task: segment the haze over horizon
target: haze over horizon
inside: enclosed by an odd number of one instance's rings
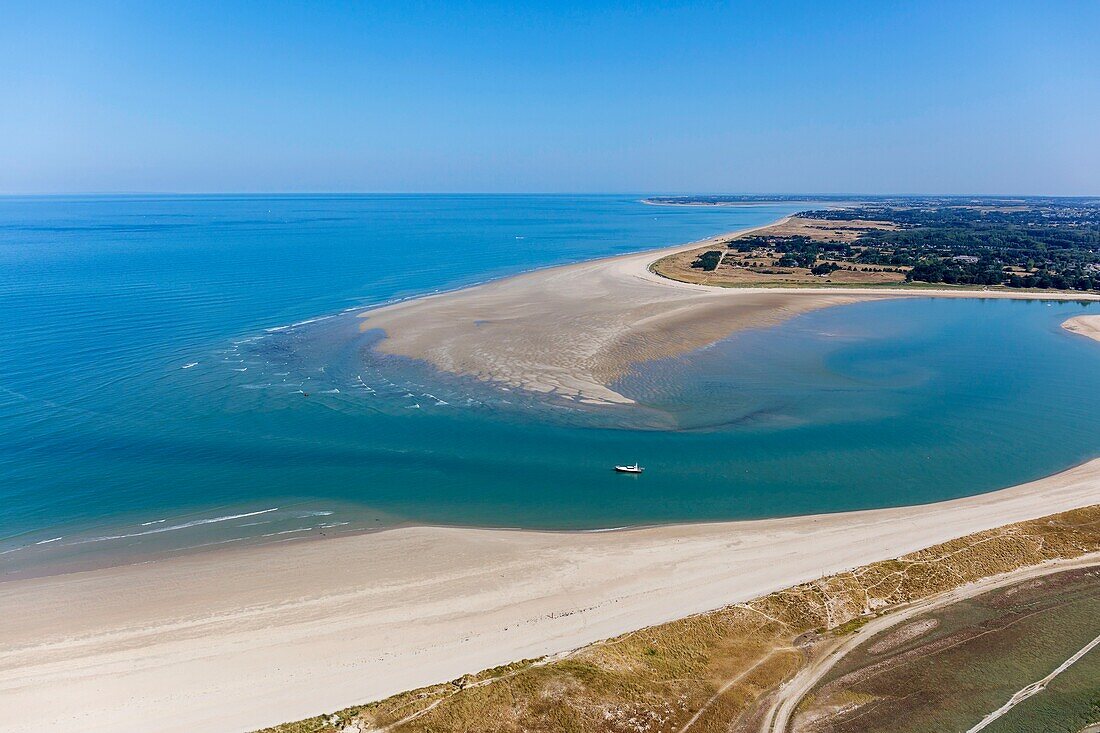
[[[0,162],[0,193],[577,192],[902,193],[1100,195],[1100,151],[1095,132],[1100,113],[1100,6],[1092,2],[929,4],[914,7],[852,2],[839,9],[792,1],[760,7],[730,3],[642,3],[534,5],[425,3],[414,6],[196,4],[177,9],[122,3],[96,8],[74,3],[22,4],[6,8],[0,28]]]

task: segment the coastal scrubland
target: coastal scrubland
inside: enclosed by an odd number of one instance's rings
[[[905,269],[896,267],[866,266],[838,267],[820,275],[813,274],[814,267],[836,263],[829,253],[853,251],[854,244],[865,232],[878,230],[887,231],[896,228],[890,222],[870,219],[840,222],[795,216],[758,232],[718,241],[708,247],[677,252],[655,261],[652,271],[667,278],[695,284],[746,287],[785,287],[835,285],[889,285],[905,283]]]
[[[1078,200],[942,200],[902,199],[847,204],[840,208],[808,210],[775,227],[718,242],[717,246],[677,253],[654,263],[653,272],[678,280],[719,286],[869,286],[894,285],[1090,292],[1100,291],[1100,204]]]
[[[1097,602],[1095,570],[1042,580],[1062,562],[1075,558],[1080,567],[1100,566],[1100,504],[971,535],[899,557],[822,578],[746,602],[629,633],[558,656],[522,661],[330,714],[266,729],[265,733],[333,733],[337,731],[648,731],[789,730],[783,704],[802,713],[793,726],[823,726],[828,715],[807,713],[814,702],[848,712],[881,698],[880,691],[845,688],[840,681],[850,668],[842,666],[818,687],[842,699],[790,697],[800,686],[782,684],[812,668],[845,641],[875,628],[879,654],[901,654],[922,643],[912,624],[929,631],[926,619],[913,613],[923,605],[957,594],[936,622],[948,633],[962,633],[970,643],[955,652],[959,666],[995,647],[1011,656],[1013,640],[1045,625],[1071,623],[1079,633],[1087,624],[1071,611]],[[994,643],[974,634],[973,625],[983,621],[973,608],[986,608],[1000,635]],[[1071,715],[1086,721],[1093,713],[1077,694]],[[970,602],[967,590],[996,589],[999,584],[1008,590]],[[1044,665],[1037,659],[1020,672],[1023,677]],[[952,698],[942,695],[939,702],[950,712]],[[1049,720],[1052,708],[1048,705],[1037,713]],[[1021,614],[1031,620],[1026,624],[1010,623]],[[896,624],[900,624],[892,637],[880,635]],[[852,669],[858,668],[862,658],[853,656]],[[1063,684],[1081,686],[1069,676]],[[912,703],[887,701],[903,707]]]

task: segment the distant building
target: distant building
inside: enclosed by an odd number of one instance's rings
[[[956,262],[971,264],[975,264],[979,262],[980,258],[978,256],[964,255],[957,255],[951,258]]]

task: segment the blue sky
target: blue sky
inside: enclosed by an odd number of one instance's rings
[[[0,3],[0,192],[464,191],[539,192],[791,192],[1100,194],[1100,2],[901,3],[881,1],[864,3],[313,3]]]

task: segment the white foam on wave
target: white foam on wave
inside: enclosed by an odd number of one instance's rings
[[[237,538],[234,538],[223,540],[186,546],[185,548],[181,548],[187,550],[226,544],[243,541],[243,540],[250,539],[249,537],[241,537]]]
[[[330,516],[335,513],[334,511],[328,510],[318,510],[314,511],[307,511],[296,515],[301,518],[309,517]]]
[[[44,540],[34,543],[36,545],[43,545],[48,544],[59,541],[64,538],[60,536],[50,539]]]
[[[336,317],[330,313],[329,315],[325,315],[307,319],[291,324],[290,323],[291,327],[296,327],[306,325],[313,323],[324,321]]]
[[[265,329],[265,333],[276,333],[306,325],[326,320],[335,317],[332,313],[328,315],[316,317],[293,323]],[[245,343],[243,342],[234,342],[237,343]],[[252,340],[259,337],[254,337]]]
[[[277,511],[278,507],[257,511],[211,518],[202,519],[175,525],[147,530],[141,532],[104,536],[81,540],[69,544],[81,544],[130,538],[180,530],[188,528],[222,522],[265,514]]]
[[[278,532],[265,534],[261,535],[261,537],[271,537],[302,532],[309,531],[315,529],[312,527],[299,528],[301,529],[286,530]]]
[[[166,517],[161,519],[145,522],[141,523],[141,526],[149,526],[166,522],[167,521]]]
[[[188,363],[181,366],[182,369],[190,369],[199,364],[199,362],[190,362],[192,363]]]

